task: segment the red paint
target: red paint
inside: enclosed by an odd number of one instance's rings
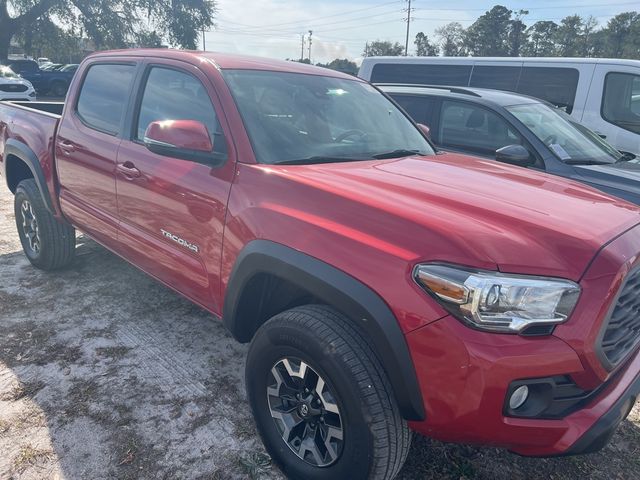
[[[595,354],[596,337],[625,272],[640,262],[640,216],[637,207],[585,186],[553,176],[455,154],[387,160],[301,166],[257,165],[246,131],[220,70],[227,68],[262,69],[352,78],[342,74],[295,63],[198,52],[144,50],[102,53],[91,56],[78,68],[59,127],[55,118],[0,104],[0,155],[8,137],[28,144],[40,158],[53,201],[68,220],[126,259],[218,316],[238,252],[253,239],[266,239],[286,245],[324,261],[362,281],[387,301],[406,335],[424,397],[428,420],[411,424],[419,432],[446,440],[503,446],[524,454],[542,455],[565,452],[618,399],[640,369],[638,354],[624,365],[616,378],[605,370]],[[95,61],[128,61],[139,65],[160,64],[182,69],[198,77],[210,96],[225,135],[229,159],[217,168],[152,153],[139,141],[102,134],[83,126],[73,110],[79,83],[88,66]],[[416,262],[441,261],[489,270],[566,278],[581,283],[582,293],[574,314],[550,336],[531,338],[474,331],[451,317],[413,282],[410,274]],[[508,384],[515,379],[569,374],[583,388],[593,389],[609,379],[608,387],[590,405],[561,420],[526,420],[503,417],[502,409]],[[148,133],[154,139],[193,149],[210,149],[194,122],[175,122],[171,128],[152,127]],[[197,246],[198,252],[186,249],[162,237],[162,229]]]

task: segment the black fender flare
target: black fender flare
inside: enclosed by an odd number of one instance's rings
[[[3,164],[4,164],[4,175],[8,187],[10,187],[7,172],[8,160],[9,156],[15,156],[25,163],[32,173],[41,195],[45,206],[50,213],[54,214],[55,210],[52,203],[52,199],[47,185],[42,167],[35,153],[25,144],[14,139],[8,139],[5,144]]]
[[[354,277],[316,258],[280,244],[264,240],[254,240],[247,244],[237,257],[226,291],[223,312],[223,321],[227,329],[241,342],[249,342],[254,332],[248,332],[237,313],[243,290],[255,275],[262,273],[270,274],[301,286],[323,301],[340,311],[358,324],[368,336],[387,373],[402,415],[407,420],[425,420],[424,405],[412,358],[404,335],[394,314],[379,295]]]

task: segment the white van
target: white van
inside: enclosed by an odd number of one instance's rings
[[[359,77],[374,83],[414,84],[480,87],[517,92],[543,99],[559,107],[596,132],[621,151],[640,155],[640,61],[632,60],[565,58],[492,58],[470,57],[369,57],[364,59],[359,72]]]

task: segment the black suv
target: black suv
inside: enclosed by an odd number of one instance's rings
[[[417,123],[428,126],[430,138],[436,146],[444,150],[460,152],[544,171],[583,182],[640,205],[640,162],[632,154],[618,151],[589,129],[578,123],[563,111],[543,101],[530,97],[502,91],[474,88],[388,84],[377,84],[379,88],[399,104]]]

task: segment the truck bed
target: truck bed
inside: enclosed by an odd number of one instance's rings
[[[1,101],[0,106],[0,176],[4,175],[10,164],[7,160],[11,154],[19,150],[21,158],[29,160],[32,164],[39,163],[40,169],[32,168],[37,181],[42,184],[46,184],[49,193],[56,191],[54,172],[54,148],[56,134],[64,104],[60,102],[13,102]],[[16,185],[7,185],[13,190]],[[37,169],[41,172],[37,175],[34,173]]]

